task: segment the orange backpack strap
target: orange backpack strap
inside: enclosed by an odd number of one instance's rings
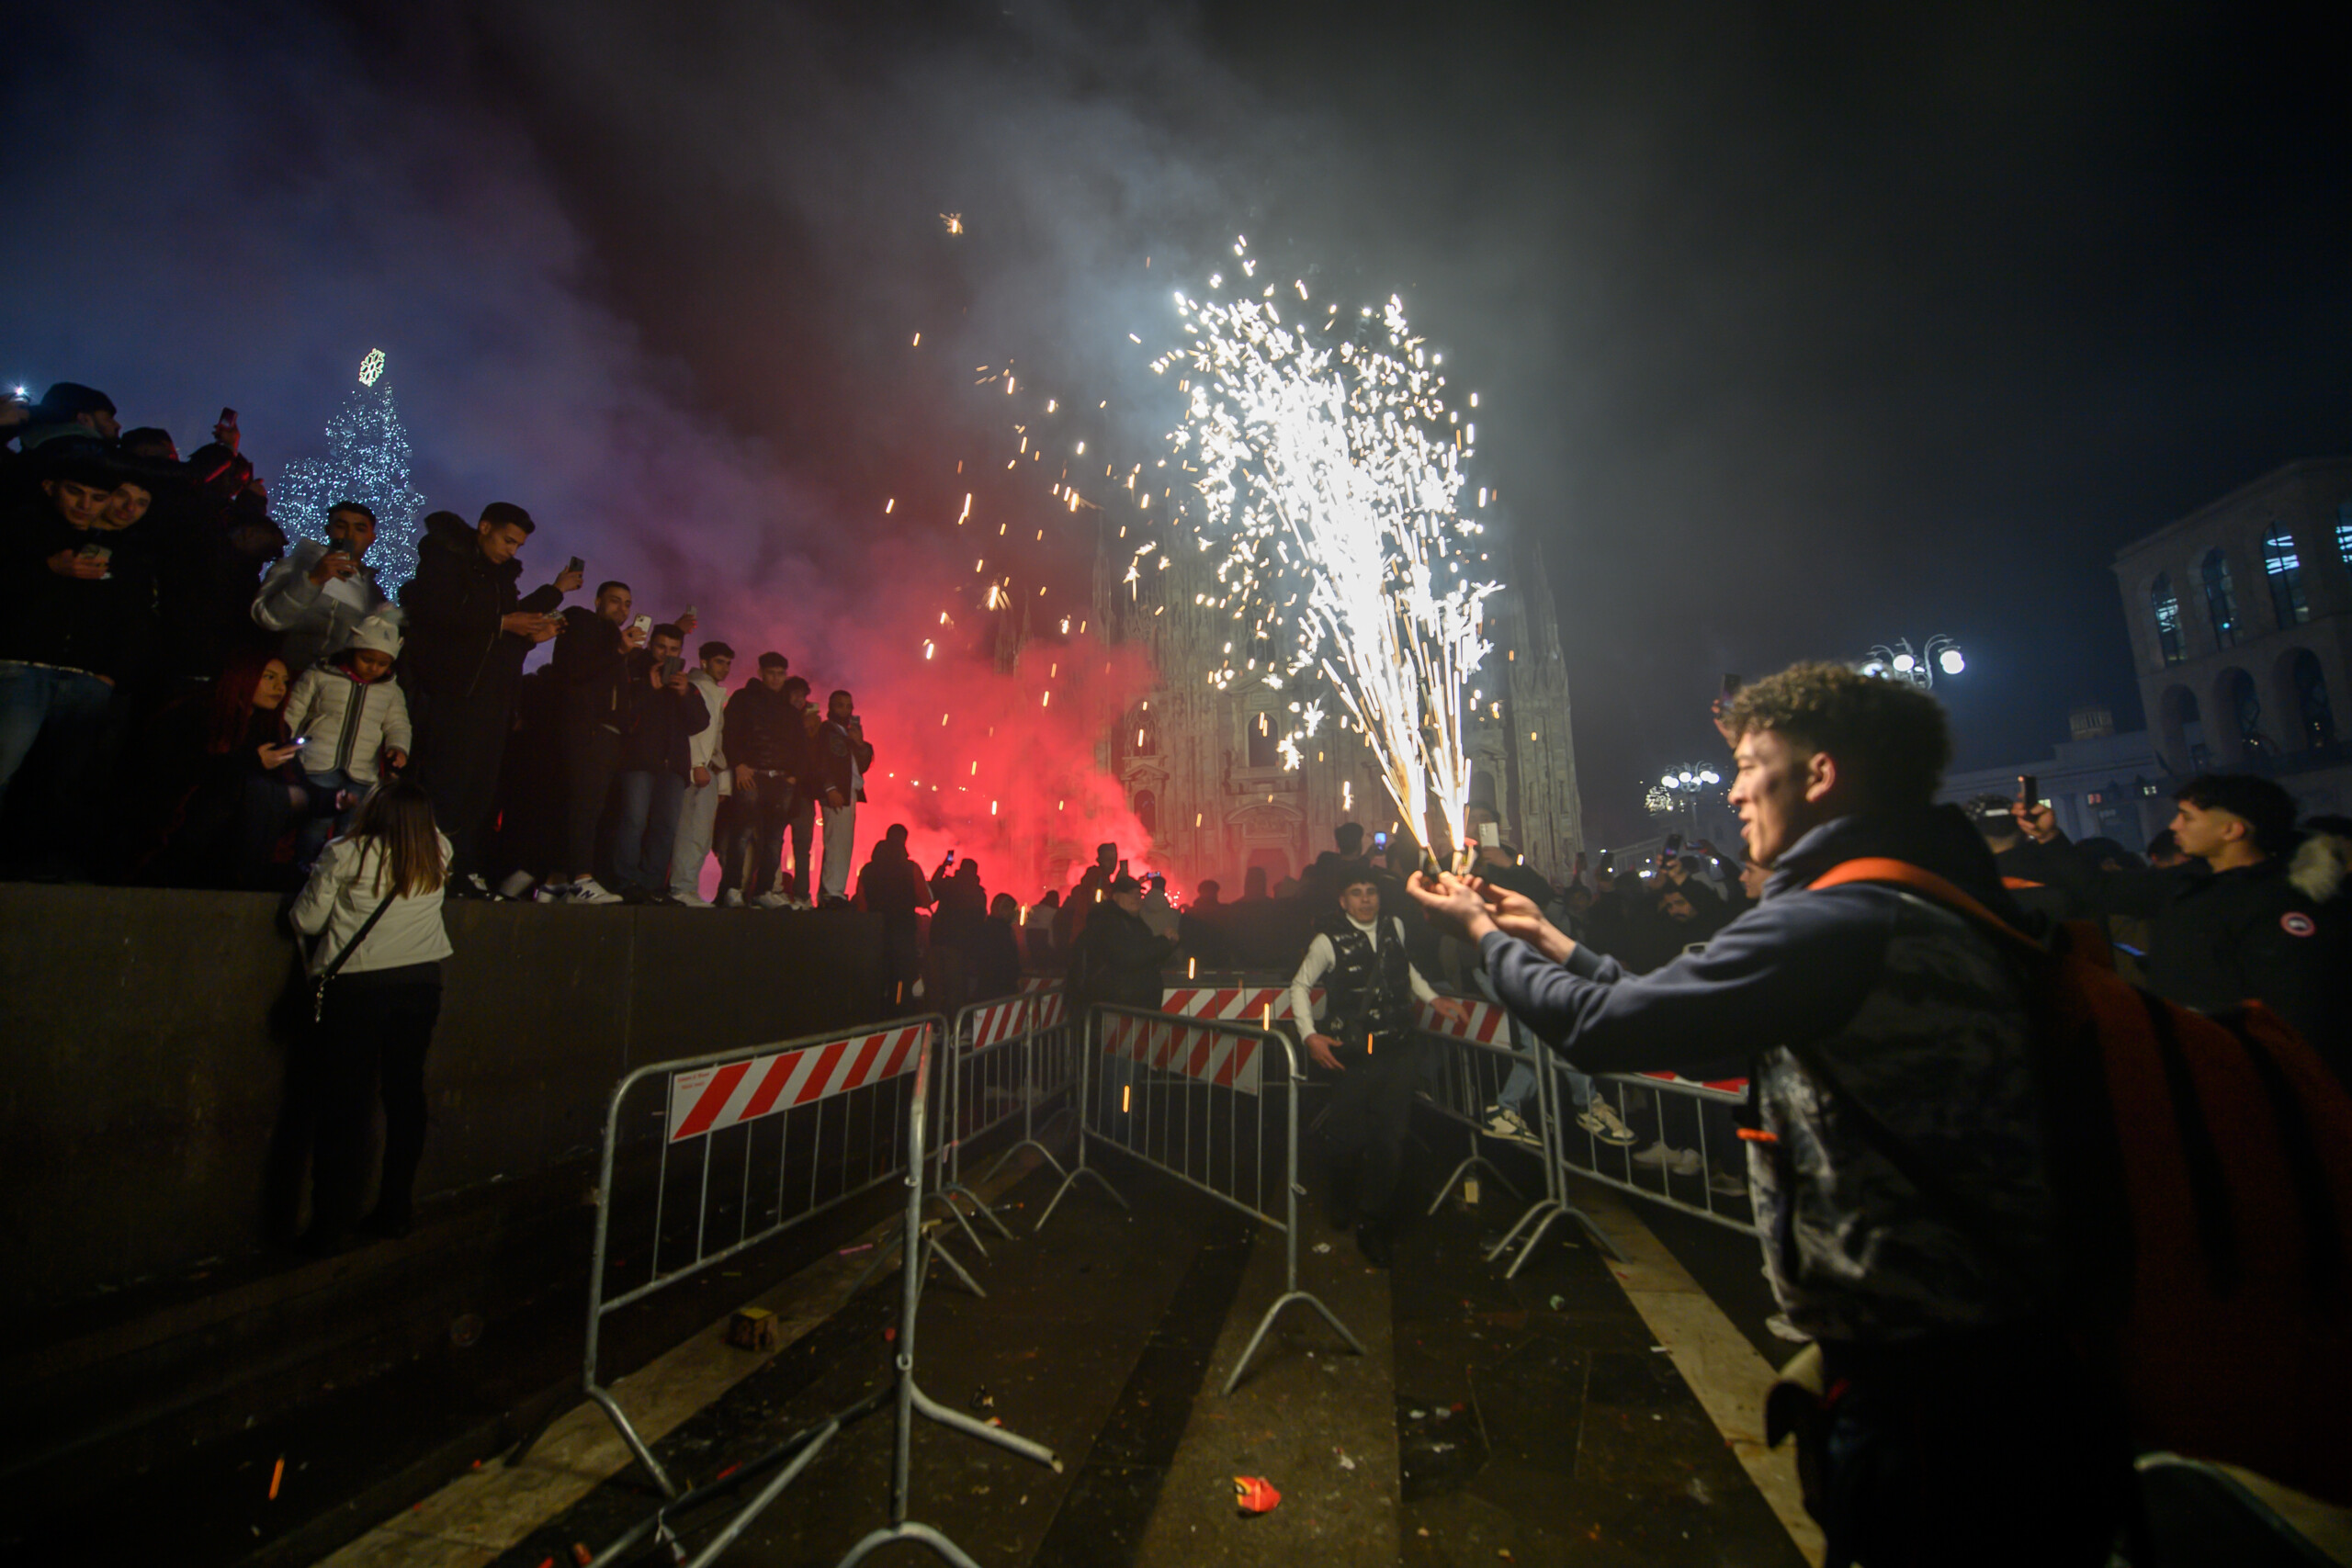
[[[1814,890],[1857,883],[1888,884],[1905,887],[1960,914],[2027,948],[2041,951],[2042,945],[2005,921],[1968,893],[1940,876],[1914,864],[1889,857],[1871,857],[1844,862],[1829,869],[1807,886]]]

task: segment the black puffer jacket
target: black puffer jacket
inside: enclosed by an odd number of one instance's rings
[[[411,689],[440,701],[461,701],[476,695],[512,694],[531,641],[502,630],[502,618],[518,610],[551,614],[560,603],[560,591],[548,584],[524,597],[516,588],[522,570],[519,558],[494,565],[481,552],[478,533],[451,513],[437,513],[428,519],[416,574],[401,591],[401,604],[407,615],[401,669]]]

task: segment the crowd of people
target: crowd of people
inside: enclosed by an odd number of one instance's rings
[[[874,755],[850,691],[833,690],[820,705],[781,652],[760,654],[755,677],[730,690],[734,649],[707,639],[684,657],[698,623],[692,607],[667,622],[637,613],[628,583],[603,581],[585,604],[563,604],[587,582],[579,557],[526,592],[522,555],[537,526],[523,506],[494,501],[471,522],[447,511],[425,518],[413,578],[389,593],[374,560],[379,519],[356,499],[330,506],[322,538],[291,538],[275,519],[232,410],[186,459],[167,430],[123,426],[112,399],[89,386],[60,382],[36,401],[0,399],[0,481],[14,613],[0,634],[0,862],[15,876],[291,891],[372,794],[402,777],[419,784],[450,845],[450,897],[602,904],[628,900],[704,905],[705,865],[716,856],[719,904],[782,908],[848,903],[858,809]],[[526,675],[527,656],[552,640],[551,656]]]

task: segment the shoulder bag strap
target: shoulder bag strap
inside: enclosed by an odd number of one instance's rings
[[[312,979],[314,1023],[322,1016],[324,996],[329,984],[354,955],[398,895],[395,891],[388,890],[353,935],[336,954]],[[387,855],[385,868],[389,869]]]

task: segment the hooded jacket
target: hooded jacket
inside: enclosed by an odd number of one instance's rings
[[[387,748],[407,752],[412,749],[412,728],[404,693],[390,673],[372,682],[362,682],[340,661],[311,666],[297,678],[284,706],[289,733],[309,739],[298,761],[307,775],[341,771],[355,782],[371,784],[379,781],[379,755]],[[354,628],[350,650],[380,651],[398,658],[401,647],[398,628],[385,620],[371,618]]]
[[[699,689],[689,681],[683,694],[650,686],[653,658],[649,650],[638,650],[626,660],[622,703],[622,742],[617,771],[667,773],[690,781],[692,739],[713,726],[710,712]]]
[[[1698,1068],[1740,1055],[1755,1058],[1752,1093],[1769,1143],[1749,1144],[1750,1173],[1769,1276],[1791,1322],[1818,1339],[1886,1344],[2030,1319],[2046,1278],[2021,1278],[2016,1267],[2048,1268],[2053,1233],[2030,1056],[2031,1021],[2015,964],[1965,919],[1894,886],[1856,883],[1814,893],[1806,885],[1841,862],[1881,855],[1905,861],[1950,880],[2007,919],[2018,919],[1981,837],[1956,807],[1843,818],[1815,829],[1781,858],[1758,906],[1724,927],[1704,948],[1638,977],[1580,945],[1563,966],[1498,931],[1484,938],[1483,953],[1501,999],[1577,1070],[1592,1074]],[[2014,1243],[2001,1260],[1986,1257],[1854,1129],[1856,1100],[1939,1176],[1944,1191]]]
[[[320,585],[310,579],[329,548],[324,541],[304,538],[266,573],[251,605],[251,617],[259,627],[283,634],[279,655],[296,675],[347,647],[355,627],[369,616],[384,616],[398,626],[403,613],[381,593],[375,570],[362,563],[354,577]]]
[[[550,583],[526,596],[519,595],[520,558],[495,565],[481,550],[478,531],[449,513],[428,517],[415,576],[400,591],[409,647],[404,671],[413,689],[437,701],[462,702],[479,696],[510,703],[531,640],[502,630],[503,616],[521,610],[549,615],[560,604],[561,592]]]

